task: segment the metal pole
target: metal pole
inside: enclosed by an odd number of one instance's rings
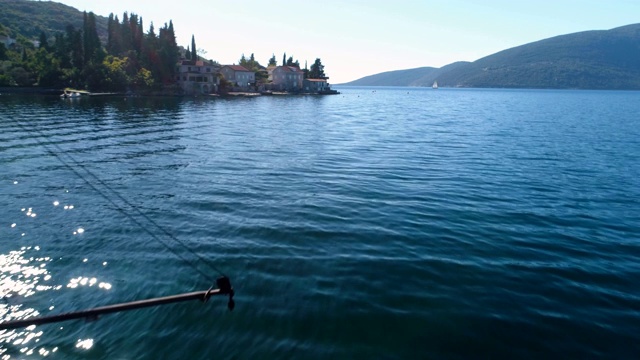
[[[92,319],[96,319],[99,315],[131,310],[142,308],[162,305],[179,302],[193,300],[199,300],[206,302],[211,296],[222,295],[229,295],[229,309],[232,310],[234,306],[233,296],[234,292],[230,285],[227,278],[220,278],[227,280],[222,282],[218,278],[218,283],[219,289],[210,289],[206,291],[201,291],[149,299],[130,302],[99,307],[92,309],[49,316],[31,318],[22,320],[17,320],[0,323],[0,330],[4,330],[27,327],[27,326],[44,324],[65,321],[82,318]]]

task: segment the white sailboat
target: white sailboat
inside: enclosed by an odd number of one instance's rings
[[[433,89],[438,89],[438,85],[437,81],[434,81],[433,85],[432,86]]]

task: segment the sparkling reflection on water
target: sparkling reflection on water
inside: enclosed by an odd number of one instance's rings
[[[4,321],[19,320],[41,315],[39,311],[24,304],[28,297],[32,296],[39,292],[47,292],[62,289],[61,285],[50,284],[51,276],[45,267],[52,260],[48,257],[39,255],[40,248],[36,246],[29,246],[4,254],[0,254],[0,296],[4,300],[0,307],[0,319]],[[8,353],[8,345],[18,348],[20,353],[27,355],[37,353],[43,356],[56,352],[58,348],[49,348],[37,346],[44,332],[32,326],[22,329],[16,329],[0,331],[0,353],[3,359],[8,359],[12,357]],[[53,310],[53,304],[48,310]]]
[[[63,289],[72,290],[82,288],[94,288],[101,292],[110,290],[112,286],[109,282],[101,281],[95,276],[73,276],[65,280],[64,276],[54,279],[55,275],[49,270],[51,263],[64,260],[66,253],[52,259],[39,244],[48,242],[52,239],[87,236],[85,228],[77,225],[78,221],[73,216],[69,216],[76,206],[64,201],[56,200],[46,203],[43,199],[41,206],[24,206],[10,212],[10,224],[3,226],[0,232],[0,240],[5,244],[25,244],[14,250],[5,250],[0,256],[0,321],[4,322],[61,313],[57,307]],[[44,357],[58,353],[60,347],[42,341],[48,335],[59,336],[65,326],[37,326],[33,325],[25,328],[0,331],[0,359],[7,359],[37,356]],[[9,193],[13,192],[18,200],[31,202],[41,200],[41,196],[37,194],[39,187],[30,182],[14,180],[9,183],[19,190],[3,187]],[[93,348],[93,338],[78,338],[74,347],[80,351],[85,351]],[[64,189],[61,193],[68,195],[70,190]],[[24,197],[23,193],[29,193],[34,196]],[[104,261],[101,266],[106,267],[108,262]],[[85,258],[81,261],[85,263],[89,260]],[[66,311],[72,310],[67,307]]]
[[[640,127],[636,126],[640,105],[637,92],[380,89],[354,88],[336,97],[266,97],[251,99],[86,99],[72,103],[51,99],[0,99],[0,205],[0,253],[22,267],[16,273],[3,269],[3,291],[16,295],[6,299],[2,317],[45,315],[208,288],[192,269],[113,208],[127,204],[119,198],[109,203],[76,175],[92,178],[84,169],[98,175],[91,183],[103,191],[102,181],[232,277],[237,291],[237,307],[232,314],[214,301],[137,311],[87,324],[80,322],[31,328],[3,343],[6,355],[15,358],[54,353],[61,358],[211,358],[223,353],[230,358],[562,358],[632,358],[640,352],[640,312],[637,280],[640,276],[637,201],[640,196]],[[39,142],[44,142],[66,159],[69,167],[60,164]],[[32,296],[17,295],[23,284],[34,284]]]

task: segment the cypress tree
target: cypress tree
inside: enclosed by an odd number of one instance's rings
[[[113,13],[110,13],[108,18],[107,41],[106,48],[108,53],[112,53],[113,47],[113,30],[114,24],[113,26],[114,21],[114,17]]]
[[[171,83],[175,81],[175,66],[178,59],[178,47],[175,38],[175,34],[172,22],[171,20],[168,26],[166,25],[160,29],[159,36],[159,40],[158,53],[161,65],[160,67],[162,75],[160,80],[164,83]]]
[[[88,34],[88,24],[87,13],[85,10],[83,13],[83,28],[82,32],[83,36],[82,38],[83,50],[83,63],[85,64],[89,61],[90,55],[90,50],[91,48],[88,43],[90,40]]]
[[[7,49],[4,44],[5,43],[0,43],[0,60],[6,60],[8,58],[7,53]]]
[[[64,41],[65,48],[64,52],[70,55],[70,67],[75,67],[81,70],[83,69],[84,62],[83,57],[84,53],[83,49],[83,45],[82,30],[76,30],[73,25],[67,25],[66,30],[66,37]]]
[[[136,30],[134,38],[134,42],[136,51],[140,54],[142,53],[143,43],[143,21],[142,17],[139,17],[139,21],[136,25]]]
[[[84,58],[83,60],[85,65],[92,61],[101,61],[100,57],[101,51],[101,47],[100,40],[97,33],[96,22],[95,14],[92,12],[88,13],[84,12],[83,37],[83,52]]]
[[[40,34],[39,41],[39,48],[44,49],[48,51],[49,49],[47,37],[45,32],[43,30]]]
[[[194,35],[192,35],[191,47],[192,51],[192,60],[197,61],[198,59],[198,57],[196,49],[197,49],[196,46]]]
[[[132,49],[133,40],[132,36],[131,27],[129,20],[129,16],[127,12],[124,12],[122,22],[120,26],[121,32],[121,47],[120,52],[126,52]]]
[[[121,27],[119,19],[116,14],[113,18],[108,34],[107,52],[112,55],[119,56],[122,51],[122,34]]]

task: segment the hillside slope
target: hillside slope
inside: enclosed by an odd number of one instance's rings
[[[492,87],[515,88],[565,88],[588,89],[640,89],[640,23],[602,31],[589,31],[559,36],[527,44],[502,51],[469,63],[455,63],[432,71],[430,76],[410,77],[401,85],[396,81],[395,86],[430,86],[435,79],[443,87]],[[372,75],[368,79],[380,79],[375,83],[369,81],[369,85],[389,86],[385,78]],[[360,79],[344,85],[361,85]],[[394,72],[399,78],[404,78],[401,70]],[[411,73],[414,69],[405,71]]]
[[[420,86],[413,84],[416,80],[431,75],[435,71],[439,69],[431,67],[422,67],[420,68],[391,71],[381,73],[368,76],[362,78],[344,85],[371,86],[377,86],[382,84],[385,86]]]
[[[67,25],[71,24],[77,29],[82,29],[83,25],[83,12],[69,6],[63,4],[50,1],[8,0],[0,0],[0,24],[8,30],[10,36],[15,38],[18,33],[30,39],[38,39],[42,30],[51,38],[55,33],[64,32]],[[104,43],[107,37],[107,17],[96,16],[96,25],[99,36]]]

